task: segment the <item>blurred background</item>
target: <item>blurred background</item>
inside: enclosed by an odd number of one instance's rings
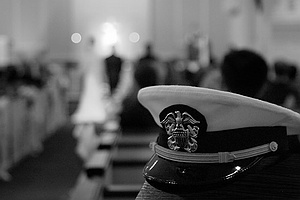
[[[168,59],[176,57],[185,58],[185,51],[188,40],[192,35],[198,33],[208,37],[212,47],[215,58],[221,58],[226,50],[231,47],[248,47],[261,51],[271,61],[279,57],[288,58],[298,62],[297,55],[298,46],[299,6],[297,1],[288,0],[284,1],[252,0],[241,1],[227,0],[220,2],[216,0],[208,1],[190,1],[186,2],[178,0],[151,1],[147,0],[136,1],[132,0],[120,1],[116,0],[108,1],[103,0],[99,1],[89,0],[85,1],[75,0],[66,0],[62,1],[56,0],[28,0],[24,1],[12,0],[1,0],[1,46],[4,50],[6,41],[10,43],[12,56],[17,57],[21,55],[31,59],[42,53],[50,61],[77,62],[81,54],[84,39],[92,35],[98,40],[97,48],[100,55],[108,55],[110,51],[110,45],[115,44],[118,48],[119,53],[128,59],[135,59],[142,54],[143,47],[146,42],[152,42],[156,53],[164,59]]]
[[[203,82],[206,72],[216,69],[222,62],[225,54],[236,49],[249,49],[258,53],[266,60],[269,68],[268,79],[275,79],[275,65],[285,68],[294,67],[297,72],[300,61],[300,1],[293,0],[120,0],[0,0],[0,92],[1,98],[0,155],[0,199],[69,199],[73,188],[85,162],[75,149],[79,139],[74,136],[74,129],[83,124],[102,124],[101,116],[96,116],[79,104],[89,104],[95,112],[102,113],[98,110],[108,106],[107,102],[113,102],[115,119],[124,136],[129,135],[135,139],[135,133],[147,132],[146,137],[156,127],[150,115],[137,101],[136,96],[139,89],[146,86],[164,84],[178,84],[206,87]],[[116,88],[112,88],[109,81],[110,75],[105,72],[106,58],[115,53],[121,60],[122,67]],[[99,77],[100,84],[94,83],[88,87],[86,81],[88,68],[86,59],[90,58],[87,54],[92,55],[96,62],[92,64],[94,69],[99,66],[100,70],[94,73]],[[101,93],[97,104],[82,103],[91,92],[84,92],[91,89]],[[298,111],[297,99],[289,98],[278,104]],[[142,166],[134,171],[132,166],[130,171],[140,177],[135,184],[141,185],[144,181],[141,174]],[[116,171],[116,178],[126,174],[120,167]],[[298,90],[298,73],[294,77],[296,90]],[[92,54],[88,49],[88,41],[92,42]],[[140,62],[144,59],[156,62],[148,64]],[[93,115],[94,119],[85,119],[86,115]]]

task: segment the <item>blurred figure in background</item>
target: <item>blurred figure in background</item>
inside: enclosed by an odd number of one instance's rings
[[[114,45],[112,48],[112,53],[109,57],[105,58],[105,67],[107,75],[110,88],[110,93],[113,94],[119,82],[120,78],[120,73],[122,68],[123,60],[123,59],[116,55],[116,49]]]
[[[196,32],[190,36],[189,40],[187,44],[187,60],[185,74],[185,80],[186,78],[187,85],[195,86],[199,86],[207,70],[207,68],[209,68],[213,61],[213,59],[211,55],[211,43],[207,35],[202,33]]]
[[[297,75],[297,67],[286,62],[280,61],[276,61],[274,64],[274,68],[275,76],[274,80],[269,80],[264,89],[262,93],[261,99],[278,105],[290,108],[294,108],[299,107],[300,103],[300,95],[298,90],[295,84],[295,80]]]
[[[268,70],[268,66],[264,58],[259,54],[251,50],[243,49],[239,50],[233,50],[225,55],[220,67],[222,76],[222,80],[225,85],[226,89],[231,92],[251,97],[255,98],[259,98],[259,94],[263,86],[267,80]]]
[[[185,77],[186,83],[187,85],[196,86],[198,85],[201,78],[201,67],[199,61],[199,56],[200,52],[199,45],[199,35],[200,34],[196,33],[190,36],[187,46],[187,59],[185,73]]]
[[[95,51],[95,39],[92,37],[88,38],[84,56],[81,65],[82,69],[83,85],[82,90],[80,95],[79,104],[75,112],[72,117],[73,123],[99,123],[99,124],[103,123],[106,119],[105,104],[104,97],[106,97],[108,92],[107,79],[104,72],[104,68],[103,63],[99,68],[99,63],[102,63],[99,57]]]
[[[156,56],[153,49],[153,45],[151,42],[147,42],[145,46],[144,54],[137,60],[136,67],[135,69],[136,73],[139,73],[145,69],[146,71],[147,69],[145,68],[154,68],[154,69],[156,72],[156,76],[157,80],[156,84],[164,84],[165,82],[167,72],[167,68],[160,59],[157,55]],[[149,78],[145,77],[144,78],[150,79],[150,76]],[[150,81],[151,83],[151,80],[147,80]]]
[[[143,56],[141,56],[141,59],[140,57],[139,62],[150,61],[157,61],[158,58],[154,55],[153,48],[152,44],[149,42],[148,42],[145,47],[145,51]]]
[[[76,125],[73,131],[73,135],[77,140],[76,152],[80,157],[81,159],[86,160],[92,155],[92,153],[97,147],[99,143],[97,140],[96,126],[103,127],[107,121],[108,117],[107,111],[108,107],[107,97],[109,92],[109,88],[107,82],[107,78],[105,73],[105,69],[104,62],[99,56],[96,52],[95,48],[96,44],[94,37],[89,37],[86,42],[85,51],[80,65],[82,72],[82,89],[80,95],[79,103],[77,108],[72,116],[72,122]]]
[[[144,62],[144,61],[138,63],[134,72],[134,78],[136,82],[137,87],[140,89],[144,87],[156,85],[158,82],[158,74],[154,65],[156,64],[152,62]]]
[[[220,66],[221,65],[214,64],[212,65],[210,65],[205,72],[200,82],[199,86],[202,87],[219,90],[226,90],[226,88],[223,82],[222,77]]]
[[[137,98],[137,94],[140,89],[149,86],[157,85],[160,80],[160,73],[158,68],[157,59],[153,54],[151,50],[151,45],[148,44],[146,47],[146,54],[139,59],[136,64],[133,73],[133,78],[134,80],[132,90],[124,100],[123,103],[123,109],[121,115],[121,126],[125,129],[130,129],[143,128],[143,129],[151,127],[155,127],[153,122],[152,117],[148,111],[140,104]]]

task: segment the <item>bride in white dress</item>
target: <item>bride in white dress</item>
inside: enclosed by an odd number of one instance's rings
[[[72,117],[72,121],[74,124],[93,123],[101,124],[105,122],[107,116],[105,107],[107,103],[106,99],[108,94],[108,86],[105,75],[104,66],[100,58],[100,56],[96,54],[95,49],[95,42],[92,37],[88,42],[81,66],[80,66],[82,70],[83,74],[83,85],[79,101],[79,104],[75,112]]]
[[[83,56],[82,62],[80,66],[81,68],[83,79],[83,86],[81,92],[78,106],[75,112],[71,117],[72,122],[75,126],[73,133],[74,136],[78,141],[76,149],[77,154],[84,160],[87,160],[90,156],[92,152],[96,149],[99,142],[95,128],[97,124],[101,126],[104,126],[108,119],[108,114],[107,110],[108,100],[107,96],[109,91],[104,70],[104,65],[102,64],[100,56],[96,54],[94,46],[95,41],[91,38],[88,42],[85,53]]]
[[[118,130],[119,126],[119,114],[122,109],[122,102],[130,89],[132,84],[132,77],[131,64],[127,62],[121,71],[121,78],[118,86],[117,91],[114,95],[110,96],[110,88],[107,79],[104,60],[95,52],[95,42],[93,38],[89,39],[89,40],[80,65],[83,78],[83,86],[81,92],[78,106],[71,118],[72,122],[75,126],[73,133],[78,140],[77,148],[77,152],[83,159],[87,159],[91,153],[97,146],[99,142],[95,128],[96,125],[100,125],[103,130],[111,131]]]

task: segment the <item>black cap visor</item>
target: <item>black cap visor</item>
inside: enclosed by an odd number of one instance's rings
[[[230,181],[237,176],[245,172],[257,164],[264,156],[259,156],[251,158],[225,163],[197,164],[184,163],[171,161],[165,159],[158,156],[159,155],[154,154],[144,168],[143,173],[146,180],[153,186],[159,189],[173,192],[177,191],[179,192],[203,189],[206,189],[212,186],[218,185],[218,184]]]

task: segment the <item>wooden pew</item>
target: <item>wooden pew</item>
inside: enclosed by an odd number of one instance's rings
[[[94,151],[92,155],[83,166],[83,172],[80,177],[76,186],[72,192],[72,196],[71,200],[75,200],[82,199],[86,200],[117,199],[128,199],[133,198],[137,195],[143,184],[119,184],[113,183],[114,167],[132,167],[134,168],[144,166],[145,164],[150,158],[153,153],[149,147],[149,143],[155,140],[156,134],[146,134],[141,135],[137,134],[123,134],[120,128],[107,130],[101,126],[96,126],[96,135],[98,135],[98,148]],[[124,173],[126,173],[126,169],[124,169]]]
[[[114,185],[106,185],[106,187],[104,187],[103,194],[103,198],[106,199],[112,198],[117,199],[123,199],[121,200],[132,198],[132,199],[136,197],[141,189],[142,185],[138,184],[122,185],[124,184],[120,185],[112,184]]]
[[[104,183],[104,177],[100,177],[88,178],[85,172],[81,172],[78,178],[75,186],[71,191],[71,193],[70,200],[101,200],[101,194],[103,189]]]
[[[97,135],[97,139],[96,139],[99,143],[97,148],[92,152],[91,156],[87,159],[83,165],[83,169],[77,181],[75,186],[72,190],[70,200],[99,200],[103,199],[103,191],[107,184],[111,184],[112,164],[112,160],[113,154],[117,145],[117,141],[120,133],[119,131],[106,130],[102,126],[95,124],[95,134]]]
[[[97,148],[98,150],[107,149],[113,149],[117,147],[118,140],[120,136],[120,134],[119,132],[115,132],[105,131],[99,135],[99,144]]]
[[[87,177],[91,178],[92,177],[103,177],[105,174],[105,172],[109,167],[111,160],[111,152],[107,150],[98,150],[94,152],[91,157],[84,165],[84,169],[86,173]]]
[[[103,190],[106,184],[107,175],[107,171],[111,164],[111,152],[108,150],[96,150],[92,155],[88,161],[84,164],[82,172],[78,178],[75,186],[71,192],[71,196],[70,200],[99,200],[103,199]]]
[[[153,153],[149,147],[149,143],[155,140],[157,135],[156,133],[154,134],[122,133],[121,137],[118,140],[116,153],[112,154],[115,156],[112,159],[112,170],[111,172],[113,176],[118,176],[119,172],[125,174],[123,178],[124,180],[129,172],[129,174],[136,170],[142,169],[149,160]],[[103,193],[104,199],[133,199],[136,197],[142,186],[142,181],[140,185],[138,176],[142,176],[142,170],[140,170],[140,175],[136,173],[132,179],[132,183],[128,184],[118,183],[106,184],[104,188]],[[120,171],[120,170],[124,170],[124,173]]]

